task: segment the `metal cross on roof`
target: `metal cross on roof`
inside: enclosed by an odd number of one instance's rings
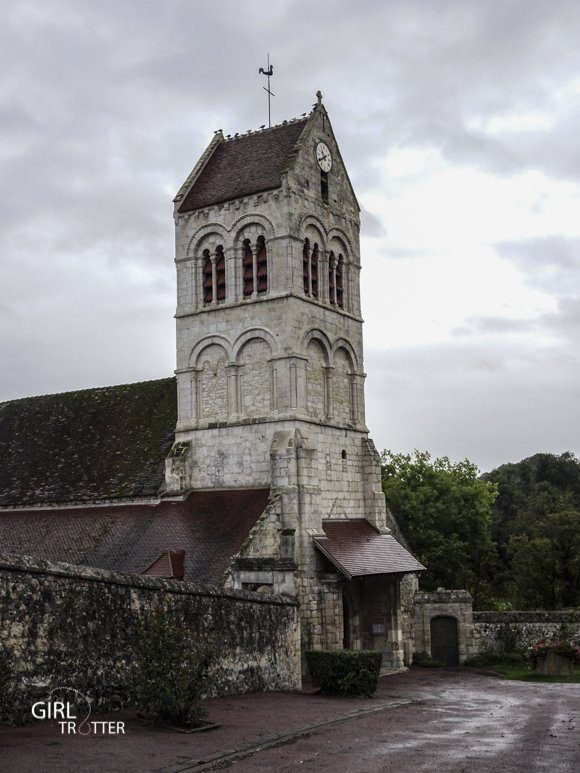
[[[268,95],[268,126],[271,127],[271,97],[276,95],[271,92],[270,87],[270,78],[273,74],[273,65],[270,65],[269,54],[268,52],[267,59],[267,68],[265,69],[261,67],[259,69],[259,73],[267,76],[267,87],[262,88],[267,91]]]

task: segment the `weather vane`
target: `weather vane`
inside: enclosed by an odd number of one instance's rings
[[[267,75],[267,87],[262,88],[267,91],[268,97],[268,126],[271,127],[271,97],[276,95],[271,92],[270,87],[270,78],[273,74],[273,65],[270,65],[269,54],[268,52],[267,59],[267,68],[265,69],[261,67],[259,69],[259,74]]]

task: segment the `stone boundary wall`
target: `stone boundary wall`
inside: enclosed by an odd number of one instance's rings
[[[574,640],[580,644],[580,611],[529,611],[495,612],[482,611],[473,613],[473,631],[477,652],[490,651],[498,652],[505,648],[506,641],[519,648],[526,648],[542,640],[562,637]]]
[[[265,596],[245,591],[226,590],[211,586],[126,574],[23,557],[0,554],[0,692],[5,693],[7,677],[15,690],[10,709],[4,708],[4,721],[30,718],[31,702],[44,699],[53,687],[69,686],[87,694],[101,711],[125,704],[134,636],[140,615],[161,605],[176,620],[183,621],[200,641],[213,640],[217,656],[210,677],[208,694],[214,696],[257,690],[292,690],[300,687],[300,632],[298,603],[294,598],[285,596]]]

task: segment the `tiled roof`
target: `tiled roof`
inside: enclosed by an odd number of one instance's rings
[[[182,502],[164,501],[156,505],[126,505],[0,512],[0,545],[3,553],[10,553],[50,560],[139,574],[150,567],[165,552],[171,549],[185,549],[185,580],[217,583],[266,507],[269,494],[267,489],[194,491]]]
[[[349,520],[325,520],[322,525],[326,537],[315,536],[314,541],[317,548],[349,579],[357,576],[383,574],[414,572],[426,569],[411,554],[390,535],[379,533],[366,519],[353,519]]]
[[[179,212],[187,212],[244,196],[280,187],[282,173],[306,124],[307,119],[292,121],[267,129],[228,140],[221,140],[179,207]]]
[[[152,496],[157,493],[163,481],[165,458],[172,445],[176,420],[176,383],[174,377],[161,380],[20,399],[0,404],[0,506],[25,506],[39,504]]]

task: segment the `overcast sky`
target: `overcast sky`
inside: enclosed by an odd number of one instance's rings
[[[172,198],[216,129],[231,133],[259,127],[268,117],[259,69],[271,53],[274,123],[308,112],[320,88],[363,211],[362,284],[367,382],[367,421],[377,446],[403,452],[418,448],[457,460],[468,457],[483,470],[542,451],[580,450],[580,4],[575,0],[336,0],[152,1],[4,0],[0,12],[0,399],[163,377],[174,372],[174,287]]]

